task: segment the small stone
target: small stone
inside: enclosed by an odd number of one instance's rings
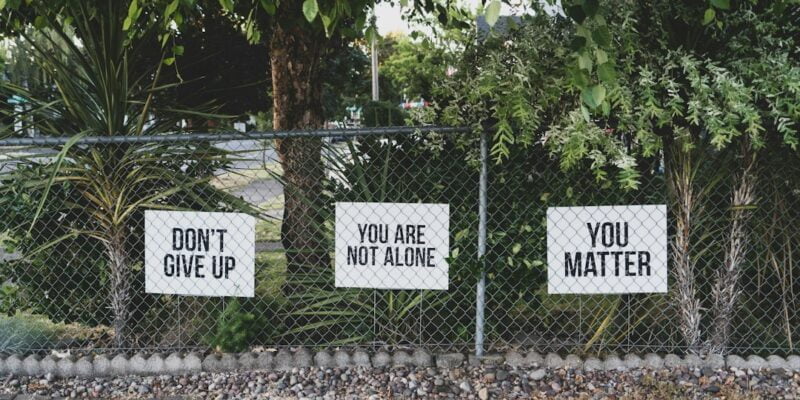
[[[462,381],[458,388],[462,391],[466,393],[470,393],[472,392],[472,388],[469,382],[465,380],[463,381]]]
[[[485,388],[481,388],[478,392],[478,397],[482,400],[488,400],[489,398],[489,392],[488,388],[484,387]]]
[[[499,369],[496,373],[496,378],[498,381],[502,381],[506,380],[509,376],[509,372],[503,369]]]
[[[704,388],[705,393],[706,392],[711,393],[717,393],[721,390],[719,386],[715,385],[710,385]]]

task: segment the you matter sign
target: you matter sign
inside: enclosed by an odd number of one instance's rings
[[[145,289],[147,293],[176,294],[180,295],[252,297],[254,293],[254,257],[255,221],[252,216],[237,213],[164,211],[145,210]]]
[[[550,207],[547,211],[548,283],[548,294],[610,294],[633,293],[667,293],[667,225],[665,205],[628,205],[623,206],[565,207]]]
[[[338,202],[336,206],[335,247],[335,287],[348,287],[390,289],[430,289],[447,290],[449,285],[447,259],[449,252],[449,204],[373,203],[360,203]]]

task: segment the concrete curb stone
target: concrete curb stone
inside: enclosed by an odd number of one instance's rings
[[[342,368],[352,366],[353,362],[349,353],[343,350],[338,350],[334,353],[333,358],[334,366]]]
[[[40,363],[40,359],[37,355],[31,354],[25,358],[22,362],[22,368],[25,372],[25,374],[31,376],[35,375],[39,375],[41,368]]]
[[[407,352],[403,351],[396,351],[392,358],[392,367],[409,367],[414,365],[413,359]]]
[[[664,360],[657,354],[653,353],[649,353],[644,356],[643,365],[648,368],[653,369],[659,369],[663,368],[664,364]]]
[[[512,367],[520,367],[524,365],[525,361],[525,357],[518,352],[513,350],[508,350],[504,356],[506,364]]]
[[[525,359],[525,365],[528,366],[540,366],[544,365],[544,360],[543,356],[539,353],[535,351],[531,351],[526,354]]]
[[[164,361],[164,369],[166,373],[171,374],[179,374],[184,373],[185,369],[185,365],[183,357],[178,353],[173,352],[167,356],[167,357]]]
[[[419,348],[412,353],[413,362],[415,366],[420,367],[429,367],[434,365],[432,355],[423,349]]]
[[[687,354],[684,358],[684,362],[687,367],[694,368],[698,368],[703,367],[704,362],[702,358],[701,359],[698,355],[692,354]]]
[[[333,358],[328,352],[324,351],[319,351],[313,356],[314,365],[320,368],[333,368],[335,365]]]
[[[626,370],[625,365],[621,359],[617,355],[611,354],[606,357],[603,363],[603,369],[607,371],[617,370],[618,371],[622,371]]]
[[[294,358],[293,356],[294,367],[301,368],[307,368],[313,366],[313,356],[310,351],[306,348],[300,348],[295,351]]]
[[[274,368],[278,371],[290,371],[293,367],[293,363],[292,365],[293,359],[292,354],[286,349],[280,349],[277,354],[274,358]]]
[[[74,364],[74,372],[75,376],[86,378],[90,378],[95,376],[93,361],[93,356],[84,356],[79,358]],[[160,372],[163,368],[159,369],[159,373]]]
[[[145,366],[145,370],[147,375],[157,375],[161,374],[166,370],[165,365],[165,361],[164,357],[162,353],[154,353],[149,356],[146,361]]]
[[[202,360],[199,354],[195,352],[190,352],[184,356],[183,361],[183,365],[186,373],[195,372],[200,372],[202,369]]]
[[[258,369],[258,355],[255,353],[249,352],[245,352],[240,354],[237,361],[240,368],[245,369]]]
[[[574,354],[568,354],[564,359],[564,363],[565,367],[569,368],[578,369],[583,369],[584,367],[584,362],[582,358]]]
[[[584,370],[588,372],[599,371],[604,369],[603,361],[596,357],[588,357],[584,362]]]
[[[640,368],[644,366],[643,360],[637,355],[632,353],[624,355],[623,363],[627,369],[633,369]]]
[[[769,355],[766,360],[770,369],[790,369],[790,366],[784,358],[777,355]]]
[[[791,369],[796,371],[800,371],[800,356],[796,355],[789,355],[786,359],[787,363]]]
[[[255,362],[256,368],[265,370],[272,369],[274,361],[274,356],[273,352],[262,352],[257,354],[256,363]]]
[[[557,354],[552,352],[547,354],[544,361],[544,365],[549,368],[562,368],[566,366],[564,360]]]
[[[664,367],[669,368],[677,368],[687,366],[686,362],[682,358],[677,355],[671,353],[664,356]]]
[[[6,366],[6,373],[10,374],[19,375],[24,374],[23,361],[19,355],[13,354],[6,358],[5,362]]]
[[[54,376],[58,375],[58,360],[52,356],[48,355],[41,359],[39,363],[40,373],[41,375],[45,375],[50,374]]]
[[[357,366],[364,367],[371,367],[372,365],[371,360],[369,355],[366,351],[358,350],[353,353],[352,360],[353,364]]]
[[[464,361],[466,357],[463,353],[448,353],[444,354],[440,354],[436,356],[436,366],[439,368],[449,369],[450,368],[456,368],[462,366]]]
[[[372,365],[377,368],[386,367],[390,366],[392,363],[392,358],[387,352],[383,351],[379,351],[372,356]]]
[[[146,368],[147,360],[142,353],[136,353],[128,360],[130,373],[133,374],[142,375],[147,372]]]
[[[686,367],[699,368],[753,370],[767,369],[780,370],[800,370],[800,355],[791,355],[786,357],[771,355],[765,359],[756,355],[750,355],[746,359],[736,355],[712,355],[704,358],[690,354],[682,358],[674,354],[660,355],[651,352],[643,356],[632,353],[624,355],[622,359],[613,353],[603,360],[592,356],[583,358],[571,353],[563,357],[553,351],[544,358],[537,352],[522,353],[510,350],[504,354],[491,354],[483,357],[467,356],[462,353],[446,353],[433,355],[421,347],[411,352],[399,350],[392,354],[380,350],[371,357],[366,351],[358,350],[351,354],[344,350],[338,350],[334,352],[320,351],[313,354],[305,347],[293,352],[283,348],[276,352],[210,354],[201,359],[197,353],[189,353],[184,356],[176,352],[168,354],[156,353],[148,355],[138,353],[129,358],[123,354],[117,354],[112,358],[105,354],[59,358],[31,354],[24,357],[18,354],[0,355],[0,374],[39,376],[50,374],[61,377],[82,377],[86,378],[113,375],[121,376],[134,374],[143,375],[180,374],[201,372],[226,372],[241,369],[273,369],[283,371],[312,366],[327,368],[354,366],[397,367],[436,367],[444,369],[461,367],[466,359],[475,364],[492,368],[505,364],[513,368],[530,365],[556,369],[560,368],[581,369],[588,371],[607,370],[621,371],[643,367],[653,369]]]
[[[75,360],[73,356],[69,356],[59,359],[57,363],[58,376],[63,377],[68,377],[75,376],[76,372],[75,367]]]
[[[747,364],[749,369],[758,370],[764,369],[768,367],[767,361],[763,358],[759,356],[755,355],[751,355],[747,357]]]

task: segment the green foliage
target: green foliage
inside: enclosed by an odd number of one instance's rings
[[[403,95],[403,99],[389,98],[395,102],[405,99],[413,100],[422,99],[432,100],[431,89],[436,81],[446,76],[446,69],[448,65],[447,53],[443,47],[434,43],[431,39],[426,38],[418,41],[414,41],[404,35],[395,39],[391,51],[382,61],[380,67],[380,73],[381,79],[389,79],[395,88]]]
[[[16,351],[39,347],[53,342],[58,336],[57,330],[47,318],[35,315],[18,313],[12,316],[0,315],[0,351]]]
[[[256,318],[252,313],[243,310],[238,298],[234,298],[228,301],[224,309],[217,318],[216,329],[213,335],[208,342],[209,346],[217,351],[224,352],[241,352],[245,350],[253,337]]]
[[[406,114],[398,105],[387,101],[379,102],[371,101],[364,105],[362,109],[362,124],[367,127],[399,126],[405,124]]]

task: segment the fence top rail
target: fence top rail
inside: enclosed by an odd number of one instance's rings
[[[417,132],[462,133],[470,132],[472,128],[466,127],[433,126],[399,126],[393,127],[358,128],[350,129],[326,129],[308,130],[241,132],[196,133],[130,136],[87,136],[78,140],[76,144],[158,143],[173,142],[248,140],[279,139],[297,137],[342,137],[375,136],[390,134],[411,134]],[[66,144],[71,138],[64,136],[59,137],[9,138],[0,140],[0,146],[50,146]]]

